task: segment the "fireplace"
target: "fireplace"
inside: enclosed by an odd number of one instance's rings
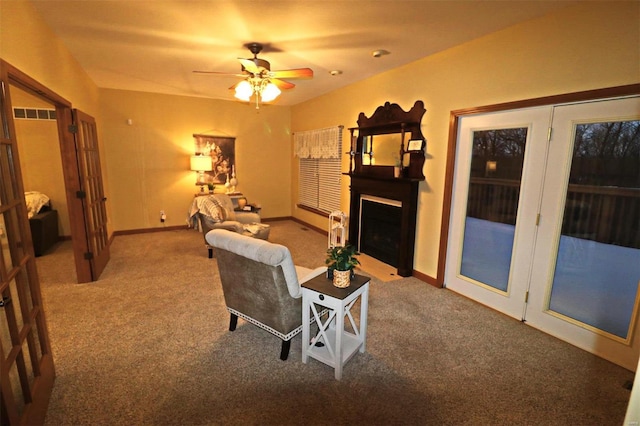
[[[426,110],[422,101],[417,101],[407,113],[397,104],[388,102],[377,108],[372,116],[368,118],[363,111],[358,116],[358,127],[350,128],[351,138],[350,162],[348,175],[351,180],[350,191],[349,242],[358,246],[361,251],[396,267],[399,276],[412,276],[415,244],[419,183],[425,180],[423,169],[425,158],[426,140],[423,135],[421,121]],[[376,155],[374,163],[374,150]]]
[[[419,179],[359,176],[351,174],[349,241],[359,246],[361,251],[384,262],[396,267],[398,275],[406,277],[412,276],[414,252]],[[361,210],[367,210],[374,208],[373,224],[368,222],[370,213],[366,211],[361,216]],[[390,245],[395,253],[390,253],[389,247],[370,249],[370,242],[373,246]],[[372,226],[376,228],[374,235],[371,230]],[[382,214],[374,211],[382,210]],[[379,253],[380,250],[389,253]]]
[[[398,267],[398,254],[400,250],[401,215],[402,208],[400,202],[371,196],[362,196],[361,201],[360,216],[359,251],[375,258],[394,267]]]

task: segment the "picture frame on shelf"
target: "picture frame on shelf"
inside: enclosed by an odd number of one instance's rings
[[[416,151],[421,151],[423,147],[423,142],[425,142],[421,139],[414,139],[409,141],[407,145],[407,151],[411,152],[411,151],[415,152]]]

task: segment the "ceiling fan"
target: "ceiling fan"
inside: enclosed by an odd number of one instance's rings
[[[235,97],[244,101],[250,101],[251,96],[255,95],[256,101],[256,109],[259,109],[259,102],[270,102],[280,95],[282,89],[290,89],[296,86],[294,84],[281,79],[292,79],[313,78],[313,71],[309,68],[305,68],[271,71],[270,63],[267,61],[256,56],[264,49],[262,44],[253,42],[245,45],[255,57],[250,59],[238,58],[241,65],[241,73],[237,74],[208,71],[194,71],[194,73],[221,75],[228,75],[245,78],[229,88],[235,91]]]

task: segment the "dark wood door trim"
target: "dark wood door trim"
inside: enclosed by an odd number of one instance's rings
[[[444,286],[444,279],[449,231],[449,223],[453,193],[453,184],[455,168],[455,158],[457,147],[457,131],[460,119],[467,115],[529,108],[533,107],[554,105],[636,95],[640,94],[640,83],[633,84],[550,96],[518,101],[469,108],[451,111],[450,116],[444,191],[438,259],[437,273],[435,286],[440,287]]]
[[[12,84],[24,90],[33,95],[51,103],[57,106],[61,106],[69,108],[71,107],[71,103],[65,99],[41,84],[37,81],[13,66],[5,62],[7,69],[9,81]]]

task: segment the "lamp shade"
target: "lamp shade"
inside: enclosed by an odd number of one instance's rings
[[[209,171],[213,170],[212,165],[212,161],[211,156],[199,155],[195,155],[190,157],[190,169],[194,171]]]
[[[269,102],[273,100],[278,96],[279,96],[281,92],[279,88],[274,84],[270,82],[264,87],[264,89],[261,94],[261,98],[263,102]]]
[[[253,89],[251,85],[248,81],[244,80],[236,85],[235,92],[235,97],[241,100],[245,101],[249,101],[253,93]]]

